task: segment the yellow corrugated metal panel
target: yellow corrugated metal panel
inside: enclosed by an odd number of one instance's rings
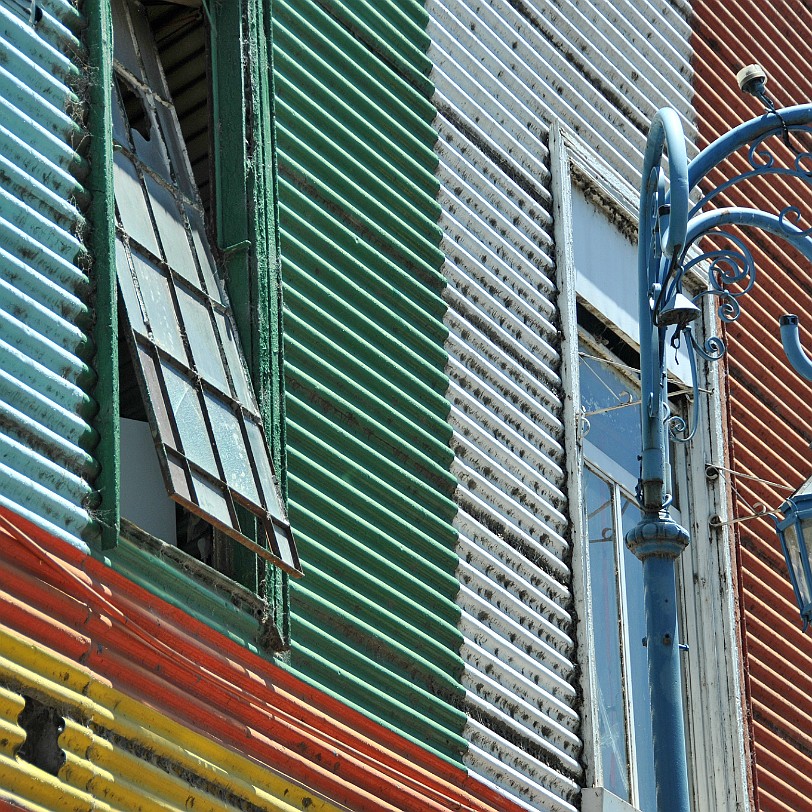
[[[314,812],[337,812],[341,809],[280,775],[229,750],[138,701],[128,697],[88,671],[0,626],[0,648],[6,656],[0,658],[0,694],[0,738],[9,742],[0,749],[0,785],[31,810],[39,805],[50,810],[144,809],[181,810],[191,808],[213,812],[240,807],[246,802],[260,809],[290,812],[306,808]],[[23,692],[55,706],[65,717],[65,728],[58,740],[67,757],[56,778],[14,756],[26,733],[15,723],[24,706]]]
[[[26,738],[25,732],[17,723],[17,719],[24,707],[24,699],[19,695],[4,688],[0,688],[0,754],[11,757]]]
[[[59,779],[20,759],[0,756],[0,784],[7,792],[11,793],[17,803],[30,810],[46,809],[50,812],[87,812],[91,809],[95,812],[112,812],[113,808],[107,804],[94,799],[91,795],[69,786]]]

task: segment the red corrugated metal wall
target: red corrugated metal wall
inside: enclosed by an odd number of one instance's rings
[[[802,812],[812,809],[812,638],[804,636],[771,520],[759,519],[737,524],[745,656],[752,737],[751,746],[756,807],[763,812]],[[812,270],[788,253],[780,240],[760,239],[753,249],[759,270],[755,290],[742,301],[742,318],[727,329],[728,355],[727,385],[730,409],[731,469],[769,481],[797,487],[812,473],[809,445],[812,437],[812,390],[791,371],[781,350],[777,322],[783,312],[799,314],[804,344],[812,347]],[[734,74],[745,65],[758,61],[769,73],[768,90],[779,108],[812,100],[812,74],[807,70],[812,56],[812,11],[805,3],[742,3],[717,1],[695,3],[695,104],[702,148],[735,125],[763,112],[759,102],[739,92]],[[807,188],[799,198],[798,187],[774,178],[743,194],[728,196],[720,205],[744,205],[777,212],[792,202],[804,212],[804,229],[812,226],[812,195]],[[734,475],[732,481],[736,516],[748,515],[761,503],[774,510],[789,493],[779,487]],[[719,184],[728,172],[722,169],[709,179]]]

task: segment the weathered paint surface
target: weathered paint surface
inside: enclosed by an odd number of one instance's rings
[[[292,588],[292,667],[299,674],[437,752],[458,761],[465,748],[458,619],[453,490],[445,362],[440,239],[431,105],[425,30],[426,14],[418,3],[318,3],[307,0],[283,0],[273,5],[282,269],[285,303],[286,418],[290,511],[308,576]]]
[[[756,286],[742,304],[741,320],[725,330],[729,347],[727,385],[730,409],[731,469],[766,481],[732,476],[735,515],[748,516],[759,503],[773,510],[809,476],[812,411],[807,385],[797,377],[787,363],[780,344],[777,319],[786,312],[799,314],[805,343],[809,347],[810,275],[808,264],[788,252],[781,239],[760,240],[753,252],[759,269]],[[783,557],[770,520],[756,520],[736,524],[740,568],[742,624],[751,729],[751,759],[755,809],[803,812],[812,809],[812,744],[808,733],[812,725],[811,639],[802,632]],[[702,145],[763,110],[759,102],[738,92],[734,73],[749,63],[760,62],[770,76],[768,91],[780,108],[812,99],[812,84],[806,66],[812,56],[808,35],[812,20],[806,7],[781,1],[766,7],[751,5],[743,14],[740,7],[718,2],[695,2],[696,104]],[[799,205],[808,224],[812,195],[774,177],[738,198],[727,194],[719,205],[747,205],[776,213],[789,204]],[[743,160],[714,172],[709,181],[715,184],[745,165]],[[787,483],[789,491],[767,483]]]
[[[456,489],[461,621],[465,665],[467,766],[537,809],[576,809],[583,781],[581,711],[569,513],[566,471],[576,463],[565,456],[561,340],[548,133],[555,121],[628,183],[637,183],[649,118],[664,103],[676,103],[692,136],[687,9],[680,4],[580,3],[431,0],[427,3],[438,142],[442,243],[446,256],[449,398]],[[582,166],[587,177],[599,170]]]
[[[0,727],[0,799],[14,797],[28,809],[121,809],[149,801],[156,808],[265,809],[305,809],[391,812],[400,809],[519,812],[493,789],[312,687],[275,665],[254,655],[94,560],[5,510],[0,513]],[[65,759],[52,776],[21,758],[18,749],[24,740],[21,696],[31,696],[66,720],[58,742]]]
[[[17,510],[80,548],[99,533],[88,509],[98,504],[92,484],[100,469],[92,454],[99,438],[90,423],[98,408],[87,394],[95,379],[91,366],[95,350],[86,332],[91,327],[89,257],[83,241],[87,221],[81,209],[89,200],[83,184],[89,166],[76,149],[88,141],[81,122],[84,106],[83,48],[73,32],[83,24],[74,8],[64,2],[38,4],[39,18],[33,21],[14,4],[0,4],[0,243],[0,427],[0,504]]]

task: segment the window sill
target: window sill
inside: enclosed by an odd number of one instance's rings
[[[116,548],[104,552],[104,560],[112,568],[157,597],[180,609],[243,646],[261,655],[278,654],[286,648],[269,612],[267,602],[246,588],[180,550],[150,535],[126,519],[122,519],[119,542]]]
[[[582,804],[581,808],[581,812],[639,812],[636,807],[623,800],[604,788],[601,787],[585,788],[581,795]]]

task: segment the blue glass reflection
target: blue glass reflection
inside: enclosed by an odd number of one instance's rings
[[[620,374],[618,369],[596,359],[582,356],[580,370],[581,406],[585,411],[590,427],[588,437],[590,442],[637,479],[639,475],[640,423],[639,386]]]

